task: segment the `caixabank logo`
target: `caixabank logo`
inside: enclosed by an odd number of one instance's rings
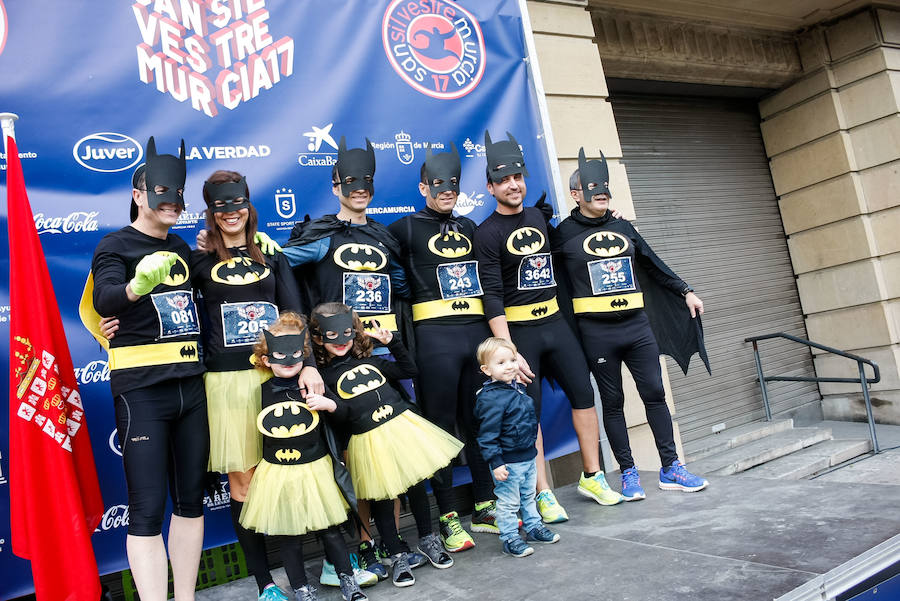
[[[483,33],[476,18],[456,2],[445,0],[438,2],[431,0],[392,0],[384,14],[382,31],[384,48],[389,62],[402,79],[419,92],[438,99],[456,99],[467,95],[477,87],[484,73],[486,54]]]

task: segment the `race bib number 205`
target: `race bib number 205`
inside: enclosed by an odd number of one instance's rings
[[[223,334],[223,342],[226,347],[240,346],[255,343],[262,329],[267,329],[270,324],[277,320],[279,314],[278,309],[274,304],[267,302],[246,302],[244,303],[226,303],[221,305],[222,326]]]
[[[200,334],[199,322],[195,305],[193,301],[192,290],[181,290],[150,295],[157,313],[160,326],[160,338],[165,338],[189,335],[196,335]]]

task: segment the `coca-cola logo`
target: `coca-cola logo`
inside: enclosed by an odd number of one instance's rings
[[[34,215],[34,221],[38,234],[52,233],[53,234],[68,233],[91,232],[99,231],[99,224],[96,218],[99,212],[95,211],[89,212],[77,211],[63,217],[49,217],[44,215],[44,213],[38,213]]]
[[[78,384],[84,385],[101,382],[106,382],[110,381],[110,372],[108,362],[104,360],[94,360],[82,367],[78,367],[74,368],[75,377]]]
[[[123,455],[119,442],[117,430],[114,428],[110,435],[108,440],[109,446],[113,453],[119,456]]]
[[[112,505],[105,511],[95,532],[107,531],[117,529],[123,527],[127,527],[129,523],[129,516],[128,505]]]

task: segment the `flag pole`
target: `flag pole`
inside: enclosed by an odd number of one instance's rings
[[[15,140],[15,121],[20,117],[13,113],[5,112],[0,114],[0,125],[2,125],[4,152],[5,154],[7,151],[7,138],[10,137]]]

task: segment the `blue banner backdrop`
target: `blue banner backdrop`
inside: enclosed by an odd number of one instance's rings
[[[416,186],[426,144],[447,148],[452,140],[461,152],[463,172],[458,212],[480,222],[493,210],[493,200],[485,190],[483,131],[489,128],[495,141],[513,131],[528,161],[530,201],[553,189],[536,94],[528,73],[522,18],[517,0],[139,0],[135,2],[0,2],[0,109],[20,114],[16,132],[32,208],[60,306],[86,410],[106,511],[93,540],[101,574],[128,568],[123,545],[128,520],[126,493],[116,436],[105,353],[82,327],[76,310],[94,248],[102,236],[127,224],[132,170],[142,161],[145,141],[154,134],[160,152],[176,153],[183,136],[188,156],[187,208],[175,230],[191,245],[203,221],[202,183],[215,169],[234,169],[246,175],[262,229],[284,243],[295,220],[337,211],[337,201],[331,193],[330,173],[342,134],[353,148],[372,140],[377,156],[376,194],[369,213],[386,224],[424,205]],[[546,389],[544,421],[548,457],[577,449],[565,397]],[[8,519],[0,519],[0,598],[10,598],[32,591],[29,565],[12,554]],[[234,540],[226,496],[207,499],[206,547],[217,546]],[[8,411],[0,411],[0,515],[8,517]],[[8,254],[4,240],[0,288],[0,329],[9,327]],[[0,335],[0,355],[8,356],[8,335]],[[3,390],[8,390],[8,368],[2,368]]]

